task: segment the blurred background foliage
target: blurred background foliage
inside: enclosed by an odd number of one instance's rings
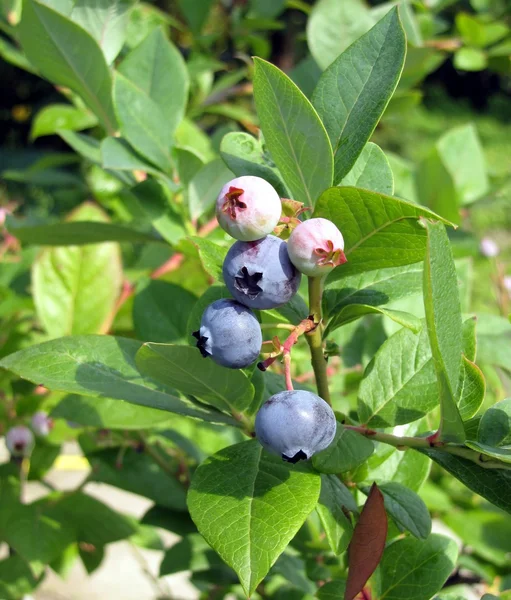
[[[20,47],[18,25],[22,4],[17,0],[4,0],[0,6],[0,79],[3,83],[0,104],[0,217],[3,237],[0,247],[0,357],[49,338],[72,333],[107,333],[158,341],[186,340],[190,310],[167,319],[162,303],[169,291],[148,278],[178,250],[185,258],[186,278],[180,270],[169,271],[163,278],[167,285],[178,284],[179,305],[188,307],[210,287],[211,278],[203,268],[197,250],[185,237],[208,227],[212,203],[221,184],[228,178],[232,145],[242,145],[244,154],[268,164],[252,99],[253,54],[265,58],[286,71],[309,98],[323,69],[396,3],[355,0],[184,0],[153,2],[116,1],[108,48],[102,48],[108,63],[118,65],[143,39],[163,28],[185,59],[191,89],[184,119],[175,125],[180,181],[161,177],[146,184],[138,176],[148,165],[129,149],[121,158],[119,147],[111,149],[119,163],[105,161],[104,130],[80,96],[43,78]],[[400,0],[401,16],[408,38],[408,54],[400,84],[372,138],[385,152],[393,171],[396,196],[424,204],[463,227],[451,235],[461,284],[463,311],[483,313],[478,322],[478,359],[488,383],[484,408],[511,395],[509,310],[511,291],[511,13],[510,0]],[[494,592],[511,589],[511,522],[509,516],[495,510],[436,466],[420,492],[433,516],[449,526],[470,550],[463,552],[449,592],[437,598],[474,598],[471,584],[482,582]],[[74,281],[78,287],[94,284],[97,273],[110,269],[108,278],[101,277],[101,297],[83,296],[89,307],[79,320],[66,322],[67,307],[59,292],[59,279],[50,268],[58,252],[73,252],[22,244],[23,227],[56,223],[65,219],[136,225],[142,243],[121,243],[122,263],[118,245],[105,244],[101,253],[93,251],[90,271]],[[38,407],[55,408],[58,419],[47,446],[39,447],[34,477],[44,474],[52,465],[61,442],[82,434],[81,446],[101,444],[92,433],[74,429],[63,420],[82,410],[82,425],[101,430],[102,417],[92,399],[88,414],[83,401],[53,393],[46,396],[29,384],[1,374],[4,398],[16,397],[18,418]],[[342,392],[336,408],[349,411],[354,405],[362,369],[396,324],[370,317],[337,330],[330,340],[333,391]],[[172,417],[174,437],[162,433],[159,444],[177,449],[176,465],[189,438],[195,440],[192,464],[233,441],[233,435]],[[208,551],[194,538],[185,538],[199,558],[194,583],[205,592],[208,580],[231,586],[232,572],[208,561]],[[293,557],[278,562],[274,573],[288,581],[281,595],[296,587],[302,572],[316,582],[325,574],[307,553],[304,560]],[[42,3],[69,17],[96,37],[98,25],[69,0],[46,0]],[[368,465],[373,478],[382,464],[419,484],[428,476],[419,455],[416,464],[390,466],[379,456],[380,465]],[[161,219],[161,202],[184,194],[190,213],[183,218],[184,203],[175,202],[176,218]],[[393,307],[421,315],[423,297],[419,294],[394,303]],[[297,379],[306,384],[310,377],[306,351],[296,348]],[[173,245],[142,244],[154,226]],[[115,449],[124,435],[116,431],[104,434]],[[0,405],[0,421],[7,422],[9,402]],[[312,522],[303,531],[303,538],[318,536]],[[216,230],[209,237],[225,246],[225,236]],[[131,418],[123,413],[116,427],[127,428]],[[115,406],[108,405],[110,424],[115,429]],[[113,482],[116,470],[96,476]],[[494,251],[487,252],[482,240],[495,242]],[[161,525],[156,511],[146,522]],[[102,464],[111,466],[115,459],[105,454]],[[140,490],[136,483],[123,483],[125,489]],[[107,12],[112,2],[97,2]],[[139,308],[151,302],[152,314]],[[165,563],[177,569],[172,554]],[[140,202],[151,199],[150,212]],[[339,346],[343,348],[341,368],[338,357]]]

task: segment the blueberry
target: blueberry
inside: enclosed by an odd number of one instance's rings
[[[263,447],[270,452],[279,455],[285,460],[292,463],[311,458],[314,454],[328,447],[334,438],[336,430],[336,420],[332,408],[319,396],[307,391],[296,390],[280,392],[270,398],[261,408],[256,416],[255,425],[256,436]]]
[[[32,432],[26,426],[15,426],[7,431],[5,438],[7,448],[12,456],[21,457],[29,456],[34,446],[34,438]]]
[[[230,368],[244,368],[255,362],[259,355],[262,343],[262,335],[259,323],[253,312],[246,307],[231,299],[220,299],[208,306],[202,316],[200,329],[192,334],[197,340],[197,346],[204,357],[210,357],[217,364]]]
[[[313,218],[299,224],[292,232],[288,242],[289,257],[296,268],[302,273],[308,276],[315,277],[325,275],[335,267],[347,262],[344,253],[344,240],[341,233],[334,223],[326,219],[320,218]]]
[[[219,224],[224,230],[237,240],[252,241],[262,238],[273,231],[280,219],[282,208],[280,197],[274,188],[262,178],[254,176],[243,176],[234,179],[225,184],[217,198],[216,213]]]
[[[48,436],[53,425],[53,421],[49,417],[47,413],[43,411],[37,411],[32,417],[31,423],[33,431],[37,436],[44,437]]]
[[[224,280],[230,292],[237,301],[251,308],[258,309],[270,309],[287,303],[297,292],[301,279],[301,275],[290,261],[286,242],[274,236],[270,235],[262,239],[251,242],[243,242],[239,241],[233,244],[226,256],[223,266],[223,274]]]

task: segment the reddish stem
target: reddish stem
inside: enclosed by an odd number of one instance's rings
[[[181,265],[184,259],[184,255],[181,253],[176,253],[169,258],[166,262],[161,265],[151,273],[151,279],[157,279],[170,272],[177,270]]]

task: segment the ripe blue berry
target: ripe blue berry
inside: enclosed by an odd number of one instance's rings
[[[32,417],[31,422],[32,428],[34,432],[37,436],[44,437],[48,436],[53,426],[53,422],[46,412],[42,411],[37,411]]]
[[[230,292],[237,301],[251,308],[264,310],[280,306],[288,302],[297,292],[301,279],[301,275],[291,262],[288,254],[287,243],[274,236],[270,235],[262,239],[251,242],[243,242],[239,241],[233,244],[226,256],[223,266],[223,274],[224,280]]]
[[[313,218],[299,224],[293,231],[288,242],[289,257],[296,268],[302,273],[308,276],[315,277],[326,275],[335,267],[347,262],[344,253],[344,240],[341,233],[334,223],[324,218]]]
[[[262,335],[259,323],[251,310],[235,301],[230,299],[220,299],[208,306],[202,316],[200,329],[192,334],[198,340],[197,345],[203,357],[210,357],[216,363],[225,367],[237,369],[247,367],[256,361],[260,353],[262,342]]]
[[[318,396],[308,391],[294,390],[281,392],[271,397],[261,408],[256,416],[255,425],[256,436],[263,447],[270,452],[279,455],[285,460],[292,463],[311,458],[314,454],[328,447],[334,438],[336,430],[336,420],[332,409],[325,401]]]
[[[251,241],[260,239],[273,231],[281,216],[282,208],[280,197],[274,188],[263,179],[255,176],[243,176],[234,179],[225,184],[217,198],[216,209],[216,216],[221,227],[234,238],[243,241]]]
[[[25,457],[31,454],[34,444],[34,437],[30,429],[24,426],[15,426],[7,431],[5,439],[7,448],[12,456],[19,457]]]

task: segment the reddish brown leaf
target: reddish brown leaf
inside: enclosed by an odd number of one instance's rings
[[[378,566],[384,550],[388,526],[383,496],[374,482],[361,513],[348,548],[348,564],[349,568],[344,600],[353,600],[362,589],[369,578]]]

